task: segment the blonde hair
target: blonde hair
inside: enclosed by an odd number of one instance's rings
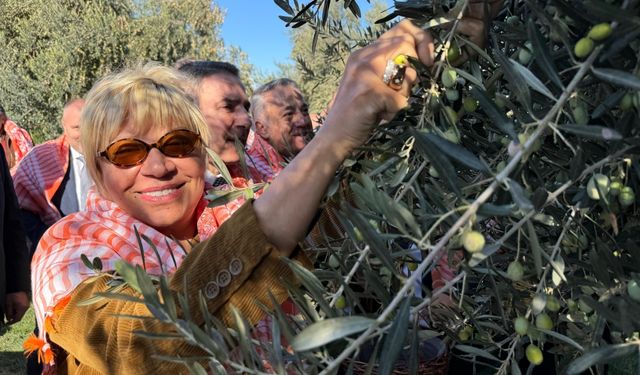
[[[202,157],[206,158],[204,147],[208,144],[209,138],[208,127],[193,98],[185,91],[184,84],[190,80],[175,69],[152,63],[105,76],[94,85],[87,95],[80,122],[81,142],[89,173],[101,193],[104,191],[98,153],[102,151],[113,142],[124,126],[133,124],[141,135],[147,132],[153,127],[160,126],[168,129],[186,129],[200,134],[201,140],[200,144]]]

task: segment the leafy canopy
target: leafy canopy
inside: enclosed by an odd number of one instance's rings
[[[165,1],[161,0],[111,0],[89,1],[3,0],[0,5],[3,21],[0,25],[0,43],[3,53],[0,69],[0,101],[11,117],[30,131],[37,143],[60,134],[59,120],[64,103],[70,99],[84,95],[97,79],[109,72],[128,65],[151,60],[171,64],[182,58],[228,59],[238,64],[247,79],[252,68],[247,63],[245,54],[236,48],[226,48],[220,36],[220,27],[223,21],[223,11],[215,4],[208,0]]]

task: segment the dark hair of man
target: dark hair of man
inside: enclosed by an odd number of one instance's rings
[[[0,106],[0,115],[6,115],[6,114],[5,110],[1,104]]]
[[[239,78],[239,71],[237,67],[230,63],[218,61],[200,60],[181,60],[176,63],[176,68],[180,71],[194,78],[198,82],[207,77],[218,74],[228,74],[233,76]]]

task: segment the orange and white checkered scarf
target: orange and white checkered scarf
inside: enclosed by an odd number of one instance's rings
[[[61,184],[69,164],[69,146],[64,135],[56,139],[46,142],[35,147],[18,165],[13,177],[14,185],[20,208],[33,212],[39,215],[45,225],[50,226],[61,218],[61,214],[57,208],[51,201]]]
[[[80,255],[84,254],[90,259],[97,257],[101,259],[104,271],[115,270],[115,264],[120,259],[132,264],[144,266],[149,274],[173,273],[187,254],[177,243],[155,229],[132,217],[113,202],[102,198],[93,187],[89,192],[86,210],[69,215],[56,223],[45,232],[33,257],[31,265],[32,276],[33,303],[40,332],[38,345],[41,350],[41,358],[49,365],[53,365],[53,355],[46,341],[46,333],[56,310],[66,303],[71,292],[81,283],[94,274],[82,262]],[[210,209],[205,209],[206,202],[203,198],[198,208],[205,216],[214,214]],[[142,251],[135,230],[143,237],[149,238],[158,252],[142,239]],[[203,237],[209,237],[212,233],[198,232]]]

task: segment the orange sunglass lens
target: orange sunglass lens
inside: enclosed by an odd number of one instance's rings
[[[115,164],[122,165],[135,165],[144,159],[147,154],[147,145],[137,140],[130,140],[122,140],[113,144],[106,150],[108,159]]]
[[[160,143],[159,147],[162,153],[171,157],[179,157],[184,156],[192,152],[194,149],[199,137],[198,135],[189,131],[179,130],[165,136],[159,143]]]

